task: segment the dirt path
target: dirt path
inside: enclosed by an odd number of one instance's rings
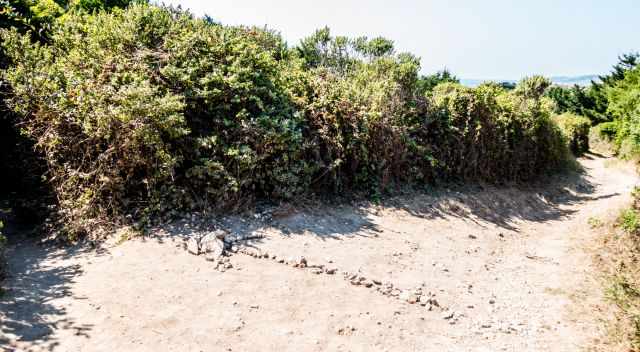
[[[611,161],[593,155],[582,160],[585,175],[564,176],[539,189],[525,191],[508,188],[475,187],[463,190],[443,190],[431,195],[405,196],[385,201],[385,205],[339,206],[312,210],[264,213],[246,218],[217,219],[236,234],[259,234],[265,237],[241,248],[269,254],[269,260],[238,253],[230,257],[231,268],[222,273],[200,256],[192,256],[182,249],[183,240],[214,221],[198,217],[165,227],[153,237],[138,239],[94,251],[80,248],[58,249],[22,241],[11,248],[9,292],[0,298],[0,347],[8,350],[99,351],[531,351],[574,351],[588,347],[603,334],[597,310],[604,310],[601,287],[594,281],[590,247],[599,235],[588,226],[589,218],[608,219],[630,200],[628,195],[637,180],[631,171],[605,166]],[[332,275],[279,263],[277,259],[304,256],[310,264],[322,264],[338,271]],[[431,299],[427,305],[411,304],[394,296],[402,291],[421,295],[421,300]],[[371,287],[350,283],[352,274],[364,277]],[[400,291],[387,290],[388,283]]]

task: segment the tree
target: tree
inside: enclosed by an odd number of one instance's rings
[[[446,68],[433,74],[420,77],[417,82],[417,89],[418,94],[425,94],[433,91],[436,86],[442,83],[460,83],[459,79],[454,75]]]

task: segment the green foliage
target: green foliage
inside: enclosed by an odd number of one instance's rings
[[[622,211],[618,219],[618,226],[624,231],[616,234],[613,238],[607,239],[611,252],[606,256],[612,260],[610,272],[610,284],[606,291],[607,298],[611,300],[619,309],[615,315],[615,323],[612,329],[613,337],[624,345],[630,350],[640,350],[640,274],[637,257],[640,252],[640,243],[638,235],[640,234],[640,217],[639,213],[640,205],[640,188],[635,187],[631,194],[635,202],[631,208]]]
[[[619,219],[620,225],[627,233],[632,234],[637,234],[640,230],[640,218],[637,213],[634,209],[627,209],[621,213]]]
[[[640,151],[640,65],[632,69],[625,71],[623,79],[618,81],[612,86],[607,89],[608,99],[609,103],[608,107],[608,111],[614,118],[616,122],[615,129],[615,145],[620,156],[625,157],[637,156]]]
[[[581,155],[589,150],[589,133],[591,122],[588,118],[570,113],[565,113],[554,117],[554,120],[558,125],[567,141],[572,152],[576,155]]]
[[[383,39],[332,37],[325,27],[290,50],[276,33],[254,28],[224,26],[168,8],[139,4],[120,11],[89,13],[77,10],[54,22],[47,43],[38,43],[14,30],[2,32],[3,47],[15,64],[3,73],[15,91],[9,106],[21,116],[20,125],[47,161],[46,179],[53,187],[62,210],[60,217],[70,236],[86,232],[102,224],[124,221],[130,213],[136,220],[158,213],[171,213],[176,209],[240,207],[256,198],[289,199],[309,194],[356,192],[378,194],[400,183],[422,183],[445,179],[463,179],[496,182],[527,180],[562,166],[568,154],[558,127],[551,121],[552,101],[542,95],[550,83],[539,76],[524,80],[511,92],[491,83],[474,89],[461,87],[446,70],[430,78],[419,78],[420,60],[409,53],[396,53],[390,40]]]
[[[589,118],[596,127],[594,137],[603,139],[613,143],[613,149],[622,159],[637,156],[640,152],[640,54],[632,53],[620,56],[619,61],[613,68],[610,74],[599,77],[600,82],[594,82],[587,88],[576,86],[569,88],[556,86],[549,89],[546,94],[555,101],[555,112],[560,113],[567,112]]]
[[[631,53],[622,55],[610,74],[599,77],[599,82],[594,82],[587,88],[576,85],[570,88],[559,86],[555,86],[548,90],[547,94],[556,102],[556,112],[560,114],[566,112],[587,117],[595,124],[610,121],[615,117],[608,108],[609,102],[609,90],[625,78],[625,73],[637,66],[640,62],[640,54]]]
[[[433,91],[436,86],[442,83],[460,83],[459,79],[448,70],[446,68],[441,71],[437,72],[434,74],[425,76],[421,76],[416,83],[416,89],[419,94],[426,94]]]
[[[433,105],[437,114],[443,117],[438,128],[450,133],[438,138],[436,159],[441,160],[449,175],[459,175],[467,179],[500,180],[526,180],[537,174],[548,172],[561,166],[567,158],[566,148],[559,131],[550,118],[551,101],[541,98],[541,91],[535,94],[532,89],[545,82],[540,76],[520,81],[515,91],[506,91],[496,84],[484,84],[475,89],[449,83],[437,86],[433,94]]]
[[[555,101],[556,105],[555,112],[561,114],[566,112],[587,117],[595,123],[609,120],[611,118],[606,115],[606,104],[602,104],[599,91],[597,87],[593,85],[587,88],[575,85],[570,88],[559,86],[553,86],[548,90],[547,95]]]
[[[597,125],[594,128],[598,135],[608,141],[612,141],[615,137],[617,134],[618,129],[618,125],[616,121],[612,121],[608,122],[604,122]]]

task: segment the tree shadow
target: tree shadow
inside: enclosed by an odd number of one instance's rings
[[[581,170],[550,176],[528,184],[495,186],[476,183],[461,185],[450,184],[428,189],[417,190],[413,189],[383,199],[378,203],[360,201],[349,204],[344,203],[308,205],[260,205],[250,213],[230,216],[199,215],[180,220],[162,227],[161,231],[165,236],[159,236],[159,240],[167,235],[184,239],[220,228],[228,230],[232,239],[241,242],[246,246],[254,246],[261,242],[261,235],[276,231],[285,236],[311,235],[321,240],[340,240],[355,236],[366,237],[377,237],[380,232],[391,230],[378,226],[375,218],[378,211],[399,211],[415,217],[426,219],[448,219],[455,218],[485,227],[490,224],[506,230],[518,232],[521,222],[543,222],[566,218],[578,211],[576,204],[615,196],[619,194],[596,195],[597,184],[592,183],[585,170]]]
[[[76,299],[70,289],[77,276],[83,274],[79,264],[59,264],[65,260],[90,250],[87,246],[61,247],[53,244],[43,245],[36,242],[32,236],[27,236],[28,228],[12,222],[5,213],[0,213],[7,226],[3,231],[9,239],[7,255],[8,270],[9,274],[4,283],[0,298],[0,350],[29,350],[36,347],[40,350],[53,350],[60,344],[53,335],[55,330],[70,330],[76,335],[88,337],[93,326],[74,321],[67,316],[66,309],[55,304],[55,300],[65,297]],[[57,262],[54,266],[51,261]]]

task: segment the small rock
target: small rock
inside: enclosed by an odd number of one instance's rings
[[[445,312],[442,317],[445,320],[453,319],[455,314],[454,312]]]
[[[337,331],[338,335],[344,336],[351,335],[355,330],[356,332],[356,328],[348,325],[347,326],[339,328]]]
[[[414,304],[418,302],[419,300],[419,296],[418,296],[412,292],[408,291],[409,290],[405,290],[400,293],[399,298],[400,299],[407,302],[411,304]]]
[[[190,238],[186,243],[186,248],[189,253],[195,255],[200,255],[199,246],[198,240],[194,238]]]
[[[467,236],[471,239],[477,239],[477,236],[473,235],[474,234],[470,234]]]
[[[318,275],[323,273],[323,270],[320,268],[313,268],[311,271],[311,273]]]
[[[224,242],[218,238],[218,234],[214,232],[205,236],[200,239],[200,253],[204,254],[207,260],[214,261],[216,260],[224,254]]]
[[[325,271],[326,274],[332,275],[336,273],[337,271],[337,269],[335,268],[326,268]]]

